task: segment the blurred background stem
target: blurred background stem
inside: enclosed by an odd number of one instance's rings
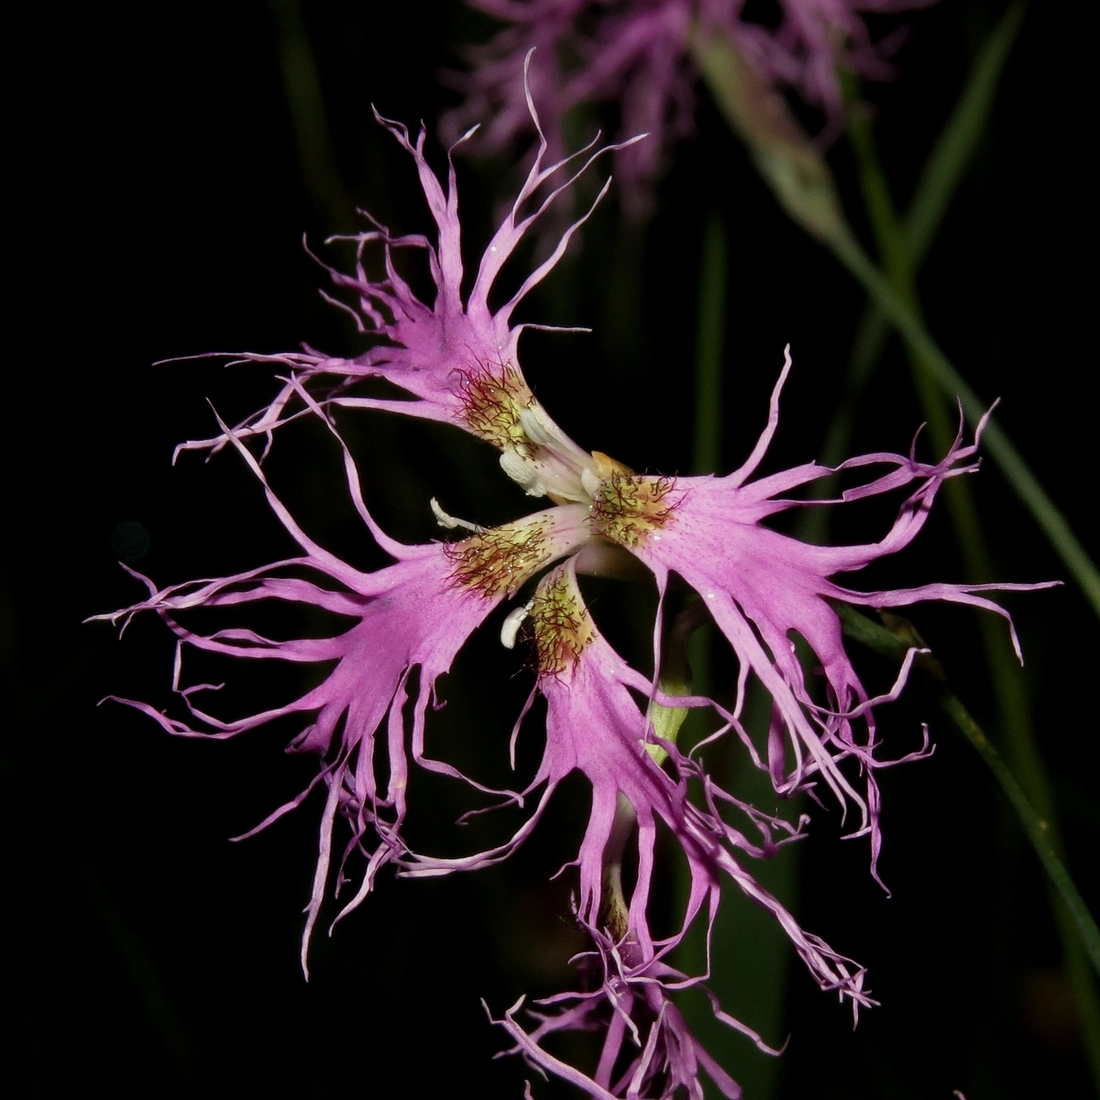
[[[935,684],[935,694],[940,707],[985,762],[1007,798],[1046,872],[1049,894],[1065,956],[1065,961],[1078,1009],[1083,1043],[1094,1081],[1100,1091],[1098,1068],[1098,1014],[1092,968],[1100,974],[1100,933],[1065,866],[1055,820],[1035,801],[1034,793],[1021,784],[947,682],[940,664],[929,654],[918,658],[917,669]],[[890,630],[848,605],[837,605],[846,635],[884,655],[900,662],[911,647],[926,645],[906,621],[894,615]]]
[[[695,475],[713,474],[719,472],[722,460],[723,353],[729,295],[727,275],[728,255],[725,229],[720,214],[712,212],[707,221],[704,232],[699,293],[699,309],[696,338],[695,401],[694,433],[691,472]]]
[[[988,126],[1000,78],[1026,11],[1026,3],[1012,3],[978,52],[957,103],[932,150],[918,180],[911,203],[901,225],[901,242],[915,277],[969,168],[978,142]],[[848,455],[856,404],[885,348],[890,331],[889,321],[873,303],[868,304],[858,325],[841,403],[829,426],[822,451],[822,463],[836,465]],[[814,510],[806,518],[827,520],[828,510]]]
[[[972,426],[990,409],[965,380],[929,333],[917,311],[895,285],[889,271],[885,275],[868,257],[845,219],[832,172],[777,93],[767,86],[730,40],[720,37],[700,38],[692,45],[704,80],[729,126],[746,144],[759,173],[789,217],[829,249],[861,285],[876,308],[900,334],[909,353],[950,397],[959,401]],[[1100,573],[1065,519],[1002,428],[991,421],[983,437],[984,445],[1083,591],[1096,613],[1100,616]],[[991,64],[982,70],[983,91],[969,102],[977,113],[992,93],[1000,55],[994,52]],[[920,231],[932,232],[943,200],[934,195],[917,206]],[[936,151],[947,145],[942,156],[954,155],[950,125]],[[925,181],[950,190],[950,178],[926,177]],[[1012,42],[1009,32],[1003,51]]]
[[[851,432],[854,398],[871,372],[885,342],[884,320],[897,330],[905,347],[914,385],[936,454],[946,454],[955,436],[955,426],[944,397],[957,399],[971,424],[976,424],[989,408],[960,375],[926,329],[914,276],[969,162],[975,144],[989,118],[999,78],[1026,10],[1021,3],[1010,6],[981,50],[963,92],[923,172],[906,224],[899,219],[876,149],[869,119],[858,103],[850,113],[848,134],[855,154],[863,202],[875,239],[882,269],[868,257],[846,221],[831,172],[777,96],[767,91],[732,42],[721,39],[699,41],[696,53],[704,78],[732,129],[745,141],[760,173],[790,217],[831,251],[867,292],[871,304],[857,334],[845,403],[828,440],[828,460],[841,458]],[[1033,732],[1027,695],[1005,631],[989,617],[981,616],[979,627],[1011,765],[1027,798],[1041,818],[1055,852],[1063,851],[1049,784]],[[1096,611],[1100,615],[1100,574],[1061,514],[998,423],[989,422],[982,440]],[[1092,1074],[1100,1088],[1100,1010],[1082,942],[1061,896],[1047,883]],[[952,479],[944,489],[969,583],[985,583],[996,577],[972,496],[963,479]]]
[[[1063,850],[1057,817],[1045,767],[1035,739],[1028,698],[1017,660],[1002,624],[989,615],[979,615],[982,642],[1012,771],[1028,801],[1038,814],[1054,851],[1061,857]],[[850,120],[849,133],[858,164],[864,203],[891,288],[913,317],[920,321],[921,313],[907,238],[896,213],[876,149],[870,121],[863,112],[855,110]],[[1055,885],[1048,879],[1048,890],[1077,1007],[1084,1041],[1094,1079],[1100,1089],[1100,1008],[1078,929]],[[978,584],[995,580],[995,572],[970,488],[965,479],[955,478],[945,484],[944,491],[968,582]],[[913,381],[929,430],[936,455],[948,452],[955,432],[929,356],[923,345],[907,340],[906,349]],[[1013,799],[1013,808],[1020,813],[1020,803]],[[992,767],[990,756],[982,754],[985,762]]]

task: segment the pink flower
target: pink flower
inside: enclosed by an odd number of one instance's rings
[[[469,532],[455,541],[407,547],[380,531],[362,499],[356,467],[341,442],[347,486],[365,527],[394,563],[371,574],[354,569],[319,546],[301,529],[269,486],[258,461],[230,428],[221,430],[251,468],[300,554],[233,576],[149,589],[149,597],[107,618],[125,623],[138,612],[155,611],[179,639],[174,684],[187,712],[182,720],[126,699],[175,735],[225,738],[293,713],[306,723],[290,747],[319,754],[317,780],[257,828],[295,808],[318,784],[328,790],[319,833],[319,854],[303,941],[303,958],[330,880],[338,817],[350,825],[336,886],[349,879],[348,860],[364,859],[358,887],[337,918],[361,903],[387,863],[410,878],[478,869],[510,857],[533,830],[562,779],[580,771],[592,786],[591,816],[577,855],[576,917],[594,946],[581,963],[582,989],[545,1001],[530,1032],[518,1022],[516,1005],[500,1021],[529,1063],[579,1084],[594,1097],[673,1097],[682,1085],[698,1096],[700,1068],[728,1098],[739,1095],[736,1084],[695,1041],[669,994],[706,978],[681,974],[667,960],[695,920],[713,921],[724,882],[731,882],[774,916],[817,983],[858,1007],[871,1004],[861,968],[809,933],[755,880],[747,864],[802,834],[804,819],[793,825],[738,801],[712,783],[699,762],[656,734],[654,707],[707,707],[720,717],[719,735],[733,731],[783,796],[824,783],[843,806],[854,804],[876,859],[880,841],[876,750],[874,708],[900,691],[914,653],[909,655],[892,693],[870,699],[844,650],[833,599],[886,608],[937,598],[1002,611],[972,587],[940,585],[860,593],[833,580],[910,544],[945,479],[975,470],[976,445],[958,441],[939,464],[885,452],[850,460],[842,468],[884,467],[885,471],[843,494],[843,503],[902,489],[910,491],[888,533],[876,544],[848,547],[808,547],[763,525],[763,520],[800,504],[784,495],[833,472],[814,463],[752,481],[777,426],[779,394],[790,369],[789,358],[773,394],[767,426],[743,467],[724,478],[671,478],[633,474],[606,456],[538,435],[548,469],[582,464],[560,504],[495,529],[477,528],[436,511],[442,525]],[[520,595],[541,574],[534,591],[505,618],[501,641],[511,647],[522,631],[533,643],[539,674],[513,733],[513,745],[538,695],[546,702],[545,748],[540,766],[523,790],[489,792],[519,805],[538,800],[511,838],[489,850],[448,858],[412,850],[403,838],[410,767],[419,766],[473,783],[447,762],[425,757],[425,725],[438,680],[471,634],[500,603]],[[693,587],[741,662],[734,706],[728,711],[706,698],[667,695],[622,660],[599,634],[577,585],[577,573],[613,568],[617,556],[630,555],[653,571],[663,601],[672,570]],[[294,701],[230,721],[218,719],[195,701],[210,685],[182,686],[182,654],[187,646],[232,657],[335,664],[318,685]],[[212,610],[272,603],[309,603],[350,621],[348,628],[325,638],[271,639],[243,625],[206,632],[187,625],[192,617]],[[663,939],[652,935],[648,917],[657,830],[662,824],[677,839],[687,861],[692,886],[677,931]],[[603,1054],[591,1075],[559,1062],[542,1041],[556,1030],[604,1028]],[[775,709],[766,762],[760,759],[739,718],[750,674],[770,692]],[[820,662],[828,704],[816,704],[788,638],[799,632]],[[638,870],[626,897],[620,868],[631,844]],[[749,1027],[720,1012],[715,1014],[768,1049]],[[314,415],[326,415],[296,381],[297,393]],[[654,667],[660,665],[661,616],[654,626]],[[415,671],[419,687],[410,707],[406,689]],[[863,794],[848,773],[863,776]],[[689,798],[689,779],[703,796]]]
[[[515,358],[519,331],[509,320],[515,301],[550,268],[574,227],[506,305],[493,312],[486,302],[500,265],[541,209],[522,217],[518,207],[557,166],[542,169],[542,152],[510,215],[494,236],[465,301],[453,173],[445,190],[401,127],[386,123],[415,161],[438,231],[438,244],[372,231],[359,242],[382,241],[389,275],[377,284],[362,269],[336,280],[355,290],[362,329],[384,340],[353,360],[333,360],[311,352],[269,358],[290,370],[278,399],[263,412],[204,444],[233,447],[248,464],[297,549],[296,555],[234,575],[159,588],[146,578],[147,598],[105,618],[125,624],[138,612],[154,611],[179,640],[173,681],[183,718],[125,699],[175,735],[226,738],[293,714],[303,723],[290,748],[319,756],[318,774],[306,791],[271,814],[259,828],[299,805],[315,787],[326,791],[302,959],[336,866],[336,891],[355,874],[358,884],[338,917],[362,903],[387,864],[407,878],[472,870],[509,858],[529,835],[564,777],[580,771],[593,789],[590,818],[577,855],[576,917],[594,946],[580,962],[582,988],[545,1001],[530,1032],[517,1021],[518,1003],[500,1021],[530,1064],[574,1082],[594,1097],[700,1097],[700,1069],[730,1098],[738,1087],[693,1038],[670,994],[706,978],[674,970],[668,957],[695,921],[713,922],[723,884],[732,883],[774,917],[819,985],[859,1008],[870,1003],[862,969],[809,933],[753,878],[749,864],[802,834],[805,820],[792,824],[737,801],[710,781],[700,761],[657,733],[660,708],[707,708],[718,716],[718,736],[735,735],[781,796],[821,786],[857,814],[856,832],[870,834],[872,869],[881,843],[876,770],[890,762],[879,757],[873,711],[900,691],[914,655],[910,654],[891,693],[870,699],[845,651],[833,600],[883,608],[935,598],[1004,612],[980,593],[993,586],[932,585],[861,593],[835,580],[910,545],[945,479],[974,471],[981,426],[971,445],[958,438],[939,463],[886,452],[851,459],[840,468],[873,472],[835,504],[903,490],[908,495],[881,541],[852,547],[809,547],[766,526],[772,517],[803,504],[787,495],[833,472],[813,463],[752,481],[777,427],[779,396],[791,366],[789,356],[774,392],[765,429],[742,468],[725,477],[680,478],[640,475],[566,437],[532,396]],[[431,502],[442,527],[463,532],[452,541],[409,547],[379,529],[362,498],[357,470],[330,417],[335,409],[393,411],[448,422],[496,446],[505,474],[554,506],[489,530],[452,518]],[[515,601],[500,631],[503,645],[529,638],[538,664],[530,699],[513,730],[513,747],[539,696],[546,705],[545,746],[539,768],[521,790],[488,792],[449,763],[425,755],[425,728],[440,678],[472,633],[505,601]],[[247,441],[302,413],[326,422],[341,449],[346,487],[367,531],[392,562],[373,573],[355,569],[322,547],[299,526],[270,486]],[[413,850],[405,838],[409,773],[417,767],[445,774],[513,804],[534,806],[514,835],[492,849],[449,858]],[[740,670],[729,709],[702,697],[666,695],[660,688],[663,600],[674,572],[693,590],[737,656]],[[229,721],[206,710],[207,684],[183,686],[183,658],[190,648],[228,657],[322,665],[318,684],[297,698]],[[662,598],[653,631],[653,678],[634,670],[606,643],[583,601],[577,574],[614,572],[625,562],[651,570]],[[692,888],[675,932],[661,939],[649,927],[657,829],[673,834],[689,867]],[[251,608],[310,604],[345,621],[325,637],[270,638],[247,625]],[[591,1074],[563,1064],[542,1043],[556,1030],[603,1028],[602,1056]],[[420,303],[388,259],[397,246],[425,250],[438,295],[431,306]],[[773,697],[773,719],[764,759],[740,723],[750,675]],[[818,701],[793,653],[792,632],[805,639],[821,667],[824,701]],[[384,378],[410,395],[404,401],[357,395],[351,387],[367,377]],[[638,869],[628,898],[620,871],[631,846]],[[201,625],[212,610],[223,623],[228,609],[241,624],[215,629]],[[764,1044],[714,1004],[719,1018]],[[348,826],[342,850],[336,822]]]
[[[577,105],[602,101],[615,102],[622,135],[649,133],[653,140],[619,150],[616,169],[625,201],[636,214],[647,209],[650,188],[672,144],[693,132],[697,72],[691,51],[694,37],[719,33],[732,41],[766,83],[790,87],[826,116],[829,133],[839,130],[844,112],[838,72],[846,68],[870,79],[885,79],[894,72],[885,60],[897,42],[873,43],[861,13],[892,11],[922,6],[930,0],[780,0],[778,27],[746,19],[742,0],[471,0],[470,4],[508,24],[487,46],[471,51],[472,72],[451,76],[467,100],[444,120],[454,134],[478,119],[492,118],[479,144],[499,152],[530,131],[530,118],[524,106],[524,64],[529,51],[537,47],[528,82],[554,154],[561,149],[564,117]]]

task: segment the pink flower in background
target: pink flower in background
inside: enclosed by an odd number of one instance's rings
[[[766,84],[789,87],[825,115],[827,132],[834,135],[842,123],[843,103],[838,74],[844,68],[870,79],[886,79],[894,72],[886,60],[898,43],[897,36],[875,44],[863,20],[863,12],[890,12],[923,6],[931,0],[780,0],[778,26],[769,26],[745,17],[745,0],[467,0],[473,6],[508,24],[488,45],[470,52],[470,72],[447,75],[467,98],[444,121],[455,136],[475,120],[491,119],[477,145],[496,152],[509,149],[518,137],[531,133],[531,119],[525,108],[524,62],[530,49],[537,48],[528,83],[554,154],[562,150],[565,115],[581,103],[613,102],[619,115],[619,135],[649,133],[653,140],[621,149],[616,156],[620,190],[635,214],[649,207],[649,190],[672,144],[693,132],[697,70],[692,54],[693,39],[719,33],[733,42]]]

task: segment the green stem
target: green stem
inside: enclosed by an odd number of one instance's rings
[[[914,666],[924,670],[935,687],[935,693],[939,706],[987,764],[1015,811],[1033,848],[1066,908],[1078,936],[1096,972],[1100,976],[1100,932],[1056,850],[1050,834],[1050,824],[1035,808],[997,751],[946,681],[942,669],[931,654],[919,657]],[[903,636],[876,623],[849,605],[837,603],[836,608],[846,636],[899,663],[914,644],[924,645],[910,626]],[[897,620],[905,627],[904,620]]]
[[[971,423],[976,424],[989,407],[961,377],[928,332],[916,314],[888,283],[850,232],[844,231],[826,242],[837,257],[861,284],[881,311],[900,333],[911,354],[919,360],[948,394],[956,396]],[[990,421],[983,437],[984,446],[995,460],[1084,593],[1096,613],[1100,616],[1100,573],[1070,528],[1064,516],[1043,488],[1007,435],[996,422]]]
[[[843,215],[831,170],[798,127],[778,95],[765,85],[729,40],[715,37],[693,41],[692,45],[701,73],[732,129],[745,141],[760,174],[790,217],[828,248],[864,288],[878,309],[898,331],[912,354],[950,396],[959,400],[972,425],[990,408],[962,378],[928,332],[915,310],[899,295],[862,249]],[[987,449],[1081,587],[1095,612],[1100,616],[1100,573],[1068,526],[1065,519],[998,424],[989,423],[984,438]]]
[[[902,243],[915,277],[968,168],[976,145],[987,128],[999,80],[1026,11],[1025,2],[1011,4],[975,58],[961,94],[922,171],[910,206],[901,225]],[[825,465],[835,465],[848,456],[857,403],[884,349],[891,327],[875,305],[869,302],[856,330],[841,400],[825,434],[820,457]],[[800,532],[807,541],[824,542],[829,514],[826,509],[808,510]],[[821,496],[831,492],[823,483]]]
[[[905,219],[904,232],[909,258],[914,267],[919,267],[939,228],[948,207],[969,165],[973,151],[987,127],[1000,77],[1026,12],[1027,4],[1019,0],[1009,6],[978,54],[956,107],[935,145],[921,174]]]
[[[1005,783],[1036,808],[1055,854],[1061,849],[1053,798],[1032,725],[1029,704],[1014,655],[1000,625],[985,615],[980,620],[984,648],[1010,753],[1022,782],[1021,787],[996,754],[992,758],[982,747],[994,752],[976,725],[970,739],[1002,783],[1015,809],[1020,805]],[[878,156],[869,119],[858,111],[853,114],[850,130],[866,206],[892,288],[918,320],[920,312],[914,272],[905,234],[897,218]],[[1092,1069],[1100,1085],[1100,1007],[1087,975],[1087,961],[1081,956],[1073,927],[1059,894],[1052,892],[1051,901],[1061,939],[1066,966],[1073,984]],[[945,493],[968,576],[977,583],[993,579],[991,558],[969,486],[959,478],[945,485]],[[952,431],[943,397],[925,360],[907,343],[911,371],[937,453],[945,453],[951,442]]]

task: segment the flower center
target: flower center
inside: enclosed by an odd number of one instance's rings
[[[602,479],[592,493],[592,514],[591,527],[593,532],[629,549],[634,549],[655,532],[666,526],[681,499],[681,494],[674,492],[676,478],[665,476],[637,475],[615,471]]]

